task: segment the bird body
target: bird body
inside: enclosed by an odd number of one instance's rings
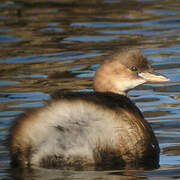
[[[138,51],[130,51],[115,59],[106,62],[100,66],[96,73],[94,81],[94,92],[59,92],[55,94],[47,105],[31,112],[16,120],[10,131],[10,148],[12,160],[12,164],[19,165],[24,167],[29,166],[37,166],[51,168],[56,167],[65,169],[71,167],[78,169],[87,169],[88,167],[103,168],[121,168],[127,166],[146,166],[157,167],[159,159],[159,148],[158,143],[150,125],[144,119],[142,114],[136,106],[126,95],[127,91],[132,88],[147,81],[143,76],[154,78],[154,81],[167,81],[168,79],[161,75],[148,75],[150,70],[150,66],[144,56]],[[126,58],[127,63],[124,62]]]

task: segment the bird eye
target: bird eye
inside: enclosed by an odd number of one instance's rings
[[[131,69],[133,71],[137,71],[137,68],[134,66],[132,66]]]

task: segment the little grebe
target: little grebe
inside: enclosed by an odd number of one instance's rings
[[[145,121],[141,112],[136,106],[126,95],[127,91],[147,81],[160,82],[168,81],[169,79],[159,74],[152,73],[152,69],[144,55],[139,50],[130,50],[115,54],[102,64],[96,72],[94,80],[94,92],[62,92],[56,93],[48,104],[16,120],[10,131],[10,139],[9,137],[10,151],[13,165],[19,165],[23,167],[30,166],[53,168],[66,168],[70,167],[81,168],[91,167],[114,168],[121,168],[129,165],[158,166],[159,156],[159,148],[158,143],[150,125]]]

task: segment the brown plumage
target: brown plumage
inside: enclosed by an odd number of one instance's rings
[[[94,80],[94,86],[95,92],[59,92],[53,95],[51,101],[46,105],[16,120],[10,132],[10,149],[13,165],[19,165],[24,167],[28,166],[55,167],[66,169],[72,167],[76,169],[101,168],[122,168],[126,166],[131,166],[135,167],[142,166],[157,167],[159,158],[159,148],[158,143],[150,125],[144,119],[141,113],[134,103],[126,96],[127,91],[138,85],[148,81],[166,81],[169,79],[161,75],[152,74],[152,70],[144,55],[136,50],[130,50],[110,56],[97,70]]]

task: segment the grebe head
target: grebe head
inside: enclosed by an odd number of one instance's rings
[[[152,69],[149,63],[146,58],[140,51],[136,50],[128,50],[130,51],[125,51],[121,52],[109,57],[109,59],[102,64],[98,69],[96,72],[94,80],[94,89],[95,91],[104,92],[112,92],[125,95],[128,91],[129,90],[139,85],[149,81],[152,82],[164,82],[169,80],[170,79],[166,77],[159,74],[152,73]]]

